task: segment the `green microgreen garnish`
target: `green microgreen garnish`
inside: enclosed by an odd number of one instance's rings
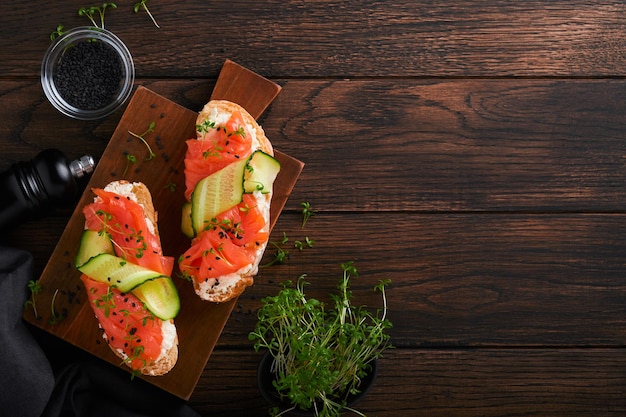
[[[147,0],[140,0],[140,1],[134,4],[134,8],[133,9],[136,14],[142,7],[144,9],[154,24],[157,28],[160,28],[155,19],[149,10],[147,4]]]
[[[107,286],[107,292],[98,298],[93,301],[96,307],[104,311],[104,316],[108,318],[111,310],[115,308],[116,306],[113,298],[114,294],[112,291],[111,286]]]
[[[207,150],[202,153],[203,158],[206,159],[212,157],[216,157],[221,158],[222,156],[221,152],[224,148],[216,145],[218,144],[214,143],[214,147],[211,149]]]
[[[237,222],[233,223],[233,221],[229,219],[225,219],[219,220],[215,217],[209,220],[204,221],[204,230],[214,230],[221,229],[220,234],[229,234],[236,238],[243,235],[244,231],[242,227],[241,222]]]
[[[169,190],[171,192],[175,192],[176,190],[177,184],[171,181],[167,183],[164,188]]]
[[[141,363],[141,367],[138,369],[133,369],[133,372],[131,374],[131,380],[134,380],[135,376],[140,376],[141,372],[140,368],[146,366],[147,362],[141,355],[144,353],[145,349],[144,345],[137,344],[139,339],[137,337],[132,330],[123,339],[129,342],[127,343],[132,346],[130,354],[122,361],[120,365],[125,364],[132,364],[135,360],[139,360]]]
[[[255,329],[249,335],[249,339],[254,342],[254,350],[267,349],[274,359],[272,371],[276,374],[274,384],[281,397],[290,401],[294,408],[305,410],[313,409],[316,416],[339,416],[342,410],[348,409],[345,404],[345,394],[358,392],[360,380],[370,371],[370,363],[379,357],[385,349],[392,347],[387,330],[393,326],[387,318],[387,302],[385,288],[391,281],[382,279],[374,289],[382,294],[383,307],[372,313],[363,306],[352,306],[351,278],[359,275],[352,261],[341,265],[343,274],[337,287],[339,294],[330,294],[333,304],[328,305],[314,298],[307,298],[304,291],[306,275],[301,275],[295,284],[289,280],[276,295],[263,298]],[[275,408],[271,415],[279,415]],[[358,411],[350,409],[360,415]]]
[[[143,234],[143,230],[138,230],[125,224],[123,225],[113,219],[113,215],[112,214],[102,210],[95,211],[96,216],[100,219],[101,227],[98,233],[101,236],[107,235],[110,237],[114,234],[120,235],[124,237],[123,241],[128,243],[128,246],[122,246],[114,239],[110,239],[112,243],[119,251],[124,260],[130,252],[136,259],[143,257],[144,251],[148,249],[148,245]]]
[[[283,234],[283,238],[279,241],[269,241],[268,243],[276,248],[276,252],[275,252],[272,260],[260,266],[261,268],[268,267],[275,264],[281,264],[285,262],[289,257],[289,252],[282,247],[290,240],[284,231]]]
[[[93,25],[98,28],[105,29],[104,16],[105,18],[105,12],[107,8],[117,8],[117,5],[114,3],[102,3],[102,6],[81,7],[78,11],[78,16],[86,16],[90,20]],[[99,17],[99,25],[96,19],[97,19],[96,12]]]
[[[131,365],[135,360],[139,360],[141,362],[141,366],[137,369],[133,369],[131,376],[131,380],[133,380],[135,376],[141,375],[141,368],[146,366],[147,362],[142,356],[144,352],[145,348],[141,343],[141,340],[137,334],[138,328],[134,327],[131,327],[131,324],[127,322],[125,329],[126,334],[123,339],[127,342],[127,347],[130,347],[130,352],[122,362],[122,364],[127,364]],[[143,316],[141,320],[141,325],[145,327],[149,321],[154,323],[155,317],[152,313],[147,312],[147,315]],[[122,310],[124,317],[129,316],[131,313],[126,310]]]
[[[196,124],[196,131],[200,133],[206,133],[210,130],[216,127],[216,123],[207,119],[200,124]]]
[[[301,228],[304,228],[306,224],[312,215],[313,216],[317,211],[318,210],[313,210],[310,203],[308,202],[302,202],[300,206],[301,206],[301,212],[303,217],[302,220]]]
[[[50,35],[50,40],[53,41],[58,37],[64,34],[64,25],[60,24],[56,27],[56,28]]]
[[[193,282],[193,278],[189,272],[187,271],[182,271],[182,272],[177,275],[180,277],[180,278],[190,282]],[[178,258],[178,262],[179,264],[183,262],[184,260],[183,256],[182,255]]]
[[[59,291],[60,290],[56,289],[53,295],[51,302],[51,317],[49,321],[50,324],[55,324],[61,321],[66,317],[64,316],[66,315],[57,313],[55,309],[55,302],[57,295]]]
[[[42,291],[42,287],[38,280],[34,280],[30,279],[28,283],[28,288],[30,292],[30,298],[25,302],[24,307],[25,308],[28,306],[32,306],[34,313],[35,319],[39,319],[36,306],[35,296]]]
[[[314,246],[315,242],[315,241],[311,239],[307,236],[305,236],[304,242],[297,239],[294,243],[294,247],[300,251],[301,251],[306,247],[312,248]]]
[[[268,267],[275,264],[282,264],[286,262],[290,256],[290,252],[284,247],[290,240],[286,233],[287,232],[283,232],[283,236],[281,240],[277,241],[269,241],[268,243],[273,246],[277,250],[274,252],[273,259],[266,263],[260,266],[261,268]],[[293,246],[293,247],[299,251],[301,251],[307,248],[313,248],[315,244],[315,240],[312,239],[307,236],[305,236],[304,240],[295,240]]]
[[[246,134],[245,130],[243,126],[239,126],[232,134],[238,135],[245,138]]]
[[[131,164],[137,163],[136,162],[136,157],[132,154],[131,154],[127,151],[122,152],[124,153],[126,160],[126,165],[123,173],[122,176],[125,176]]]
[[[152,121],[149,125],[147,129],[147,130],[140,134],[137,134],[129,130],[128,131],[129,134],[143,142],[143,143],[149,151],[149,156],[144,160],[148,161],[156,157],[156,155],[152,150],[150,146],[146,140],[145,137],[148,133],[154,132],[155,125],[156,125],[154,121]]]

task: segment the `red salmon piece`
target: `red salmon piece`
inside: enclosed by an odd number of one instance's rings
[[[86,288],[89,302],[107,338],[107,342],[114,349],[123,351],[131,368],[137,370],[149,363],[154,361],[160,356],[162,340],[161,320],[153,316],[133,294],[122,294],[117,289],[106,284],[91,279],[85,275],[81,275],[81,279]]]
[[[90,230],[105,231],[110,235],[114,243],[116,255],[123,258],[132,263],[140,265],[167,276],[171,276],[175,258],[163,256],[158,237],[150,231],[142,207],[130,199],[102,189],[94,189],[93,191],[99,198],[94,202],[84,207],[83,211],[86,221],[86,228]]]
[[[256,205],[256,201],[253,195],[245,194],[242,203],[218,215],[209,225],[192,240],[191,246],[179,259],[179,268],[183,274],[191,277],[198,282],[202,282],[225,275],[237,272],[254,261],[259,247],[268,241],[269,235],[266,229],[266,224],[262,214]]]
[[[246,126],[240,113],[235,111],[225,125],[209,128],[200,139],[187,139],[187,150],[185,158],[185,182],[186,188],[185,197],[189,200],[197,182],[230,164],[240,159],[249,157],[252,152],[252,143],[250,139],[251,134]]]

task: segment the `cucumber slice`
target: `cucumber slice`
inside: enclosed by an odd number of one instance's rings
[[[114,247],[109,235],[104,232],[89,230],[84,230],[82,236],[78,252],[75,258],[75,266],[78,267],[83,265],[93,257],[103,253],[114,254]]]
[[[244,189],[243,184],[244,172],[246,168],[248,160],[245,159],[228,165],[222,169],[204,178],[197,183],[192,194],[191,201],[191,222],[194,233],[194,235],[203,230],[205,226],[205,222],[210,220],[226,210],[242,202]]]
[[[176,287],[170,277],[161,277],[147,281],[135,288],[132,292],[137,298],[141,300],[150,311],[157,317],[163,320],[168,320],[176,317],[180,309],[180,301]]]
[[[128,292],[147,281],[153,279],[163,277],[163,275],[159,273],[138,265],[133,264],[128,262],[122,258],[106,253],[102,253],[91,258],[85,263],[77,268],[78,270],[94,280],[108,284],[117,288],[122,292]]]
[[[205,223],[225,211],[240,203],[244,193],[251,193],[258,191],[264,194],[271,192],[274,181],[280,169],[280,162],[270,155],[261,151],[255,151],[250,158],[233,163],[207,177],[199,181],[195,187],[191,199],[191,204],[183,206],[181,229],[186,236],[192,238],[205,228]]]
[[[251,193],[255,191],[259,191],[264,194],[270,193],[272,190],[273,183],[280,170],[280,162],[272,156],[262,151],[255,151],[250,158],[246,170],[244,185],[244,189],[246,193]]]
[[[181,230],[186,237],[192,238],[195,236],[193,228],[191,222],[191,206],[192,206],[190,202],[186,202],[182,207],[181,226]]]

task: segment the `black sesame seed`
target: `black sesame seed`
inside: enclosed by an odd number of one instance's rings
[[[78,43],[67,49],[58,63],[54,78],[54,82],[59,93],[69,104],[78,108],[90,110],[99,109],[111,103],[119,90],[122,77],[122,65],[119,57],[114,49],[103,42],[92,41]]]

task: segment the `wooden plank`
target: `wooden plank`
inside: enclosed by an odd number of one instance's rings
[[[307,163],[291,201],[311,200],[325,210],[508,211],[587,211],[620,212],[626,205],[626,177],[624,173],[626,146],[622,133],[626,112],[626,83],[622,80],[381,80],[339,81],[286,80],[281,93],[260,120],[276,148]],[[40,148],[59,146],[73,157],[87,151],[98,157],[102,152],[112,125],[110,119],[98,124],[68,120],[41,99],[37,83],[5,80],[0,85],[0,100],[9,103],[5,122],[0,127],[0,135],[11,139],[4,147],[0,162],[6,167],[12,161],[33,157]],[[200,110],[215,81],[194,80],[155,80],[144,83],[158,93],[173,100],[180,98],[188,108]]]
[[[621,211],[626,197],[626,178],[623,174],[626,147],[621,135],[626,109],[622,97],[626,92],[626,84],[620,80],[496,80],[406,81],[365,80],[359,81],[284,82],[283,93],[272,106],[272,119],[264,124],[268,132],[278,132],[277,142],[285,144],[284,149],[308,164],[293,199],[315,198],[319,205],[335,210],[409,210],[432,211],[481,210],[485,211],[516,210],[548,210]]]
[[[226,60],[221,70],[211,97],[212,100],[225,100],[232,101],[236,98],[235,102],[244,108],[256,119],[260,117],[271,103],[281,91],[281,87],[275,83],[230,60]],[[259,100],[258,97],[263,97],[265,100]]]
[[[283,213],[274,230],[272,240],[279,241],[284,231],[291,241],[283,248],[291,253],[286,264],[262,268],[252,288],[240,297],[220,340],[221,346],[236,348],[248,346],[247,334],[253,329],[262,298],[278,292],[283,282],[295,279],[304,273],[311,282],[306,293],[327,302],[341,275],[340,263],[353,260],[361,275],[353,280],[354,302],[374,308],[381,307],[380,295],[372,290],[379,280],[390,278],[392,283],[388,290],[389,317],[394,324],[391,334],[395,345],[406,347],[568,346],[573,347],[622,346],[626,327],[625,311],[626,287],[623,255],[626,251],[626,219],[624,215],[553,214],[549,215],[506,214],[490,215],[476,214],[430,215],[383,213],[317,213],[301,230],[299,213]],[[315,245],[300,252],[292,246],[296,239],[303,240],[307,236],[315,240]],[[270,250],[262,263],[271,261],[274,252]]]
[[[366,7],[360,2],[309,1],[304,5],[299,1],[273,1],[262,2],[186,2],[184,14],[177,3],[150,4],[150,9],[162,28],[156,29],[143,13],[136,14],[124,6],[107,13],[107,27],[126,42],[134,58],[139,77],[216,77],[225,59],[229,58],[267,77],[386,77],[547,76],[624,76],[626,59],[620,51],[625,34],[622,3],[613,1],[556,1],[538,0],[519,2],[464,0],[452,4],[428,1],[396,0],[392,2],[369,2]],[[41,58],[49,44],[49,35],[61,22],[67,28],[88,24],[87,20],[75,13],[84,3],[73,0],[64,2],[40,15],[36,27],[27,31],[22,29],[32,15],[29,3],[4,2],[0,6],[0,14],[3,18],[0,54],[0,72],[6,77],[38,77]]]
[[[300,214],[288,211],[282,215],[273,231],[272,240],[280,240],[284,231],[291,240],[285,247],[291,254],[286,264],[262,268],[255,282],[234,305],[231,318],[223,330],[219,343],[224,347],[240,348],[249,345],[247,335],[254,326],[261,298],[278,291],[282,282],[306,273],[313,283],[306,292],[323,300],[335,287],[340,271],[339,264],[354,259],[361,276],[353,282],[355,300],[374,308],[380,305],[380,297],[370,289],[381,279],[391,278],[393,282],[388,292],[394,344],[407,347],[432,346],[622,346],[626,327],[624,300],[626,296],[625,270],[623,256],[626,251],[626,216],[594,214],[501,214],[495,215],[473,214],[317,213],[304,229],[300,229]],[[31,222],[1,239],[5,243],[34,252],[37,270],[43,268],[65,224],[54,217],[37,222]],[[291,246],[296,239],[304,240],[305,236],[315,240],[315,245],[300,252]],[[271,262],[274,251],[270,249],[262,263]]]
[[[357,403],[356,408],[368,415],[380,417],[412,416],[445,417],[497,417],[529,415],[572,416],[618,416],[626,413],[626,398],[623,394],[626,377],[623,370],[626,365],[626,351],[622,349],[540,349],[486,349],[476,350],[396,349],[388,351],[381,360],[375,385],[364,399]],[[260,355],[250,350],[226,350],[216,349],[214,353],[216,360],[211,362],[205,371],[189,404],[202,415],[221,416],[238,416],[265,415],[267,408],[256,387],[256,368]]]

